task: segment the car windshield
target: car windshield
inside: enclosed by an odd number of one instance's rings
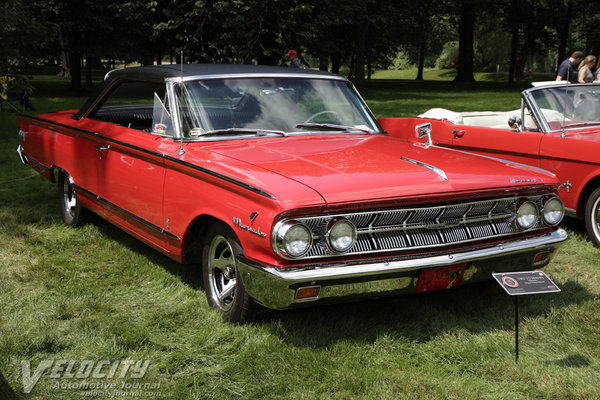
[[[246,135],[254,133],[264,135],[271,133],[281,135],[299,132],[337,132],[378,133],[382,130],[358,95],[348,83],[342,80],[295,78],[262,78],[253,78],[194,80],[176,84],[175,92],[181,130],[184,137],[198,137],[218,135]]]
[[[550,87],[534,91],[532,95],[548,125],[551,130],[561,130],[564,128],[581,128],[587,126],[600,125],[600,85],[589,85],[570,85],[558,87]]]

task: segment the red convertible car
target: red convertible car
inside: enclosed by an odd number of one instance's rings
[[[492,272],[544,268],[568,236],[558,225],[564,214],[564,205],[555,193],[560,182],[548,171],[400,139],[404,131],[385,132],[348,80],[330,73],[286,68],[233,65],[163,65],[110,71],[99,89],[79,110],[59,111],[36,116],[20,115],[20,144],[18,148],[21,160],[58,184],[60,213],[66,225],[77,227],[88,210],[94,212],[177,261],[202,269],[205,290],[210,305],[220,311],[228,321],[241,322],[252,318],[259,305],[275,310],[304,305],[408,293],[422,293],[490,279]],[[426,126],[416,126],[417,133],[430,137]]]
[[[600,83],[570,84],[566,82],[541,82],[522,92],[521,108],[514,111],[504,112],[466,112],[458,113],[442,109],[432,109],[421,115],[425,120],[416,120],[414,124],[432,122],[432,138],[435,144],[456,149],[475,152],[539,167],[549,170],[557,175],[561,183],[559,194],[566,207],[567,215],[584,219],[589,237],[596,246],[600,247]]]

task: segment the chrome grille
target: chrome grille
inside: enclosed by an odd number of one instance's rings
[[[462,243],[496,238],[520,232],[515,223],[516,205],[524,196],[489,200],[423,207],[308,217],[292,218],[297,221],[305,224],[313,233],[313,247],[303,258],[314,258],[336,256],[329,250],[325,240],[326,227],[333,218],[343,217],[353,222],[357,229],[357,242],[345,255],[436,248]],[[526,197],[541,206],[541,199],[548,194]],[[544,228],[541,219],[531,230]]]

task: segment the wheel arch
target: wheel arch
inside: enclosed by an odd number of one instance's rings
[[[219,224],[226,228],[233,238],[242,246],[241,242],[231,226],[220,218],[207,214],[203,214],[195,217],[189,225],[182,239],[182,262],[185,264],[202,264],[202,246],[205,235],[207,231],[212,225]]]
[[[585,209],[587,200],[591,194],[596,188],[600,187],[600,175],[597,175],[588,181],[580,192],[577,203],[577,208],[576,212],[578,217],[583,218],[585,215]]]

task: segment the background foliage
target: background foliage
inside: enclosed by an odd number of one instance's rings
[[[598,16],[599,0],[424,0],[418,1],[348,0],[329,1],[317,0],[111,0],[100,2],[93,0],[4,0],[1,7],[0,73],[19,72],[42,65],[62,65],[64,74],[71,76],[73,88],[80,88],[82,84],[91,85],[91,72],[94,67],[136,62],[147,64],[178,60],[182,51],[186,62],[281,64],[285,62],[283,55],[291,48],[299,50],[304,65],[338,73],[343,65],[358,86],[376,69],[396,68],[414,64],[417,79],[423,79],[424,68],[435,66],[456,68],[458,81],[473,81],[475,71],[504,71],[509,82],[519,80],[528,68],[540,73],[554,71],[558,63],[575,50],[598,54],[600,50],[600,33]]]

